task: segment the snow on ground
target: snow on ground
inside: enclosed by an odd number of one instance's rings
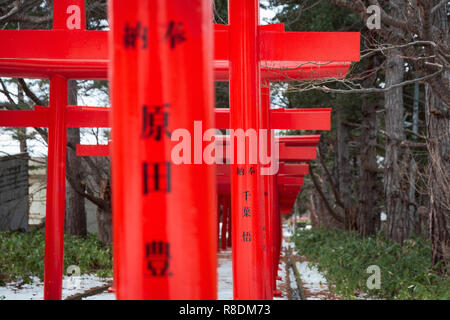
[[[229,250],[219,252],[218,271],[218,300],[233,300],[233,287],[232,266],[231,249],[227,249]]]
[[[15,300],[43,300],[43,282],[36,277],[31,284],[18,285],[20,283],[11,283],[6,286],[0,288],[0,299]],[[218,269],[218,300],[233,300],[232,272],[231,249],[219,252]],[[75,280],[70,283],[70,278],[65,275],[63,285],[63,299],[78,293],[82,293],[92,288],[103,286],[113,279],[109,278],[100,278],[94,275],[82,275],[77,283]],[[102,293],[84,298],[82,300],[115,300],[115,294],[106,291]],[[285,280],[284,271],[284,266],[280,273]],[[72,287],[79,284],[77,289]]]
[[[32,284],[20,284],[19,282],[11,283],[6,286],[0,286],[0,299],[15,300],[43,300],[43,282],[35,277]],[[218,255],[218,300],[233,300],[233,295],[232,260],[231,249],[220,251]],[[62,295],[64,299],[78,293],[83,293],[88,290],[96,287],[103,286],[113,280],[110,278],[100,278],[95,275],[82,275],[78,281],[66,276],[64,277],[63,286],[63,291]],[[287,297],[286,287],[296,288],[295,278],[291,269],[289,275],[290,284],[286,284],[286,269],[284,259],[281,259],[280,269],[278,273],[283,280],[277,282],[277,287],[282,289],[283,293],[283,297],[273,299],[286,301]],[[86,300],[115,300],[115,294],[107,291],[102,293],[84,298]],[[283,233],[284,237],[288,238],[293,234],[286,228]],[[283,240],[283,247],[294,247],[293,242],[287,242]]]
[[[280,297],[274,297],[274,300],[287,300],[288,298],[288,293],[287,291],[297,287],[295,282],[295,278],[294,276],[291,268],[289,268],[289,283],[287,283],[286,268],[286,264],[284,258],[284,252],[282,252],[280,262],[278,273],[278,274],[281,278],[281,280],[277,280],[277,289],[281,291],[282,291],[283,295]]]
[[[43,300],[43,290],[44,286],[42,281],[38,277],[33,277],[33,283],[29,284],[21,284],[18,282],[14,282],[10,283],[6,286],[0,286],[0,299],[13,300]],[[107,284],[112,278],[100,278],[95,275],[83,275],[77,280],[73,280],[68,276],[64,276],[63,285],[63,290],[62,295],[64,299],[77,293],[81,293],[89,289]]]
[[[105,291],[105,292],[93,296],[89,296],[82,299],[83,300],[116,300],[115,293],[110,293],[112,292]]]
[[[302,282],[306,297],[306,300],[319,300],[334,299],[337,297],[333,294],[332,294],[328,285],[326,279],[322,273],[318,271],[317,267],[311,263],[307,261],[297,261],[296,266],[300,275]],[[293,231],[285,225],[283,228],[283,247],[292,248],[294,256],[298,256],[298,252],[295,249],[295,244],[288,240],[292,235]],[[296,283],[292,284],[293,274],[291,276],[291,287],[295,288],[297,287]],[[292,270],[290,270],[291,275]]]
[[[231,249],[223,251],[220,251],[218,255],[219,258],[218,263],[218,300],[233,300],[232,272]],[[90,300],[113,300],[115,297],[114,293],[105,292],[101,294],[85,298],[83,299]]]
[[[304,290],[311,294],[306,296],[307,300],[324,300],[328,298],[323,292],[329,292],[329,288],[326,280],[324,276],[318,271],[317,267],[306,261],[302,262],[298,261],[297,260],[296,265],[303,283]]]
[[[304,262],[298,261],[296,265],[302,278],[303,286],[306,292],[307,300],[322,300],[336,298],[330,292],[327,282],[325,278],[312,263],[305,261]],[[218,300],[233,300],[233,294],[232,261],[231,249],[219,252],[218,257]],[[282,280],[277,282],[277,287],[282,289],[283,293],[283,297],[278,298],[274,296],[274,300],[287,300],[287,293],[284,289],[288,287],[285,282],[287,280],[286,275],[286,268],[284,259],[282,257],[280,265],[280,269],[278,273]],[[284,239],[289,239],[292,235],[292,231],[285,227],[283,230],[283,247],[295,249],[295,244]],[[88,297],[83,299],[90,300],[111,300],[115,299],[114,293],[105,292],[98,295]],[[289,284],[290,288],[297,288],[297,286],[292,269],[289,269]],[[284,255],[284,249],[281,254]],[[94,287],[99,285],[94,285]]]

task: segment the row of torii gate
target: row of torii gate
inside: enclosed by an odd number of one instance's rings
[[[171,163],[171,132],[178,127],[194,133],[194,121],[202,121],[203,129],[271,129],[330,130],[330,109],[270,109],[270,83],[276,81],[306,80],[344,77],[353,61],[359,61],[359,33],[285,32],[283,24],[259,25],[258,0],[229,0],[229,25],[212,25],[211,0],[109,1],[109,31],[87,31],[84,0],[54,0],[53,30],[16,30],[0,31],[0,76],[50,79],[49,106],[36,106],[30,111],[0,111],[0,126],[19,127],[48,127],[47,194],[46,210],[44,299],[62,299],[66,153],[66,127],[112,127],[112,145],[77,145],[78,156],[112,156],[114,286],[117,299],[217,299],[217,261],[219,216],[222,216],[222,234],[231,233],[231,238],[222,237],[222,248],[232,244],[234,299],[272,299],[275,293],[281,243],[281,214],[290,212],[308,169],[308,162],[315,157],[319,135],[281,136],[267,141],[267,146],[276,143],[279,147],[279,172],[275,175],[261,175],[261,163],[252,164],[248,162],[249,144],[245,145],[247,157],[244,164],[230,163],[211,165],[204,163],[175,165]],[[67,83],[68,79],[110,79],[112,108],[67,105]],[[230,109],[214,109],[213,81],[230,81]],[[230,142],[230,135],[216,135],[213,142],[222,146]]]

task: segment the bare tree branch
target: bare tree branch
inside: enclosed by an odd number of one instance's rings
[[[36,96],[29,88],[23,78],[18,78],[18,81],[25,93],[34,103],[38,105],[43,106],[46,104]]]
[[[327,210],[332,217],[339,222],[344,223],[344,218],[339,215],[331,206],[322,189],[318,182],[315,174],[313,170],[312,166],[310,166],[310,174],[312,181],[324,204],[327,209]]]
[[[449,2],[447,1],[449,0],[442,0],[441,2],[434,6],[431,10],[431,14],[434,14],[438,9],[439,11],[439,8]]]

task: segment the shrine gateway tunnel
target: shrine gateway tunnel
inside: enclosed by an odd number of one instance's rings
[[[33,110],[0,110],[0,127],[48,127],[48,143],[44,284],[44,299],[61,299],[62,292],[67,128],[112,127],[112,139],[108,145],[77,145],[77,156],[112,156],[112,189],[114,289],[117,299],[217,299],[217,251],[232,246],[233,299],[270,299],[279,294],[276,283],[282,237],[281,228],[282,215],[290,212],[308,172],[308,163],[315,158],[319,135],[273,136],[274,130],[330,130],[330,109],[271,109],[270,85],[275,81],[296,81],[345,77],[351,63],[360,59],[360,34],[351,32],[285,32],[283,24],[259,25],[258,0],[229,0],[229,25],[212,24],[211,0],[108,1],[109,31],[86,31],[85,0],[56,0],[53,6],[53,30],[0,30],[0,76],[50,79],[49,106],[35,106]],[[69,79],[109,79],[112,108],[68,105],[68,83]],[[214,108],[214,81],[229,81],[229,109]],[[268,170],[269,163],[251,157],[254,148],[266,150],[277,170]],[[245,143],[239,149],[232,134],[240,129],[245,133],[256,133],[256,140],[244,137]],[[179,164],[173,161],[173,149],[185,143]],[[191,144],[180,139],[182,132],[198,137]],[[229,134],[214,134],[214,129],[228,129]],[[212,149],[213,163],[204,157]]]

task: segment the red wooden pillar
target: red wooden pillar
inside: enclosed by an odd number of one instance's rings
[[[49,300],[61,299],[62,295],[63,261],[64,233],[65,201],[65,182],[67,134],[65,124],[65,110],[67,103],[67,79],[61,76],[55,75],[50,80],[50,96],[49,107],[50,115],[48,147],[47,174],[46,219],[45,246],[44,271],[44,299]],[[85,0],[60,0],[53,3],[53,30],[85,30]]]
[[[222,220],[221,239],[221,246],[222,250],[226,250],[227,240],[228,219],[228,208],[229,204],[226,195],[222,198],[223,209],[222,210]]]
[[[273,250],[272,258],[273,260],[273,270],[272,268],[273,276],[272,280],[273,282],[274,296],[280,296],[282,291],[277,290],[276,285],[276,279],[278,271],[279,257],[279,253],[280,253],[278,245],[279,223],[279,216],[280,212],[279,203],[279,198],[277,184],[277,176],[271,176],[272,184],[273,184],[272,203],[273,204],[271,212],[272,216],[271,217],[272,224]]]
[[[249,164],[248,160],[249,146],[247,142],[245,146],[246,159],[245,164],[236,164],[236,145],[231,170],[231,181],[233,245],[233,283],[234,299],[263,299],[263,254],[262,231],[260,168],[259,164]],[[259,8],[257,0],[229,0],[230,70],[230,129],[253,129],[258,132],[260,125],[260,82],[258,20],[258,14]]]
[[[276,197],[275,207],[274,214],[274,265],[275,285],[274,296],[280,296],[282,295],[281,291],[276,288],[276,282],[277,278],[280,279],[278,276],[278,270],[280,262],[281,249],[282,243],[282,224],[280,203],[280,199],[277,191],[275,191]],[[276,182],[276,177],[275,180]]]
[[[263,175],[261,182],[264,188],[264,195],[263,199],[264,211],[264,266],[264,281],[265,299],[273,299],[273,270],[273,244],[271,213],[271,201],[272,203],[271,195],[273,191],[270,189],[274,186],[271,184],[272,180],[271,175]],[[265,82],[261,88],[261,99],[262,111],[261,116],[263,128],[268,130],[267,149],[270,153],[271,148],[270,129],[270,119],[269,115],[270,109],[270,82]]]
[[[282,220],[282,214],[281,210],[278,210],[277,213],[277,236],[277,244],[278,253],[277,251],[278,264],[280,264],[281,257],[282,241],[283,237]]]
[[[275,228],[276,232],[275,245],[276,251],[277,267],[280,263],[281,258],[282,238],[282,216],[281,207],[279,204],[275,213]],[[278,196],[278,201],[279,203],[280,199]]]
[[[130,1],[110,0],[110,50],[111,58],[113,156],[112,160],[115,279],[118,299],[215,299],[217,295],[217,246],[216,219],[211,213],[217,209],[216,194],[216,167],[201,163],[203,147],[194,150],[194,162],[200,157],[200,164],[175,164],[171,156],[171,139],[176,129],[181,128],[194,134],[194,121],[202,121],[203,130],[214,128],[213,73],[212,65],[213,51],[211,4],[209,0],[178,0]]]
[[[220,240],[220,214],[221,216],[220,209],[220,205],[221,195],[217,195],[217,211],[216,215],[217,233],[217,251],[220,252],[221,243]]]
[[[232,223],[231,216],[232,218],[231,207],[231,202],[230,195],[227,194],[226,196],[226,200],[228,204],[229,211],[228,212],[228,226],[227,243],[227,247],[231,247],[232,245]]]
[[[44,299],[49,300],[60,300],[62,296],[63,258],[64,235],[65,191],[66,149],[65,109],[67,102],[67,78],[56,75],[50,79],[50,91],[49,100],[50,116],[48,144],[47,177],[46,215],[44,273]]]

